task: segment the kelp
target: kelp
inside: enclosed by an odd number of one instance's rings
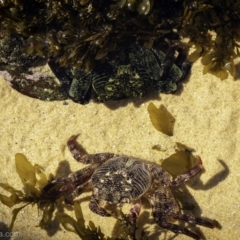
[[[8,0],[0,2],[0,21],[2,30],[19,35],[25,39],[25,44],[23,48],[26,53],[46,58],[52,58],[62,66],[66,66],[75,67],[82,70],[89,71],[92,69],[96,60],[105,59],[109,52],[119,50],[124,45],[129,45],[129,42],[135,43],[137,41],[143,45],[151,46],[153,42],[166,37],[177,40],[179,36],[174,29],[179,27],[179,18],[183,9],[182,4],[175,1],[155,1],[151,0],[137,1],[87,0],[89,1],[64,0],[60,1],[54,0],[34,0],[30,1],[18,0]]]
[[[73,232],[78,235],[80,239],[103,240],[116,240],[114,239],[121,240],[128,239],[135,240],[139,239],[137,236],[141,235],[140,239],[142,240],[148,239],[147,237],[147,233],[144,228],[140,230],[140,233],[136,234],[139,229],[137,221],[131,222],[128,216],[120,209],[118,213],[115,217],[117,221],[116,225],[118,230],[114,235],[114,237],[110,237],[106,236],[101,232],[101,228],[96,226],[91,219],[87,225],[84,219],[81,206],[78,201],[74,201],[74,208],[75,218],[71,217],[67,213],[63,212],[57,212],[56,215],[64,229],[68,231]]]
[[[6,183],[0,183],[0,187],[1,187],[12,195],[8,196],[0,194],[0,201],[5,205],[11,208],[16,205],[21,204],[22,206],[14,209],[12,212],[12,220],[9,228],[12,230],[14,223],[19,212],[24,208],[29,205],[33,205],[37,204],[40,208],[40,204],[44,202],[43,216],[40,222],[40,226],[43,227],[46,222],[50,217],[45,218],[52,215],[54,209],[52,205],[53,203],[42,197],[41,189],[47,184],[48,180],[46,176],[43,172],[41,167],[38,165],[32,165],[22,153],[17,153],[15,159],[16,171],[23,185],[23,190],[17,190],[13,187]]]
[[[62,198],[57,196],[54,200],[47,195],[43,190],[48,183],[48,178],[39,165],[32,165],[23,154],[17,153],[15,156],[16,171],[23,185],[23,190],[18,190],[6,183],[0,183],[0,187],[12,195],[8,196],[0,194],[0,202],[10,208],[20,204],[22,206],[12,209],[12,219],[9,228],[11,232],[19,212],[29,205],[37,205],[38,209],[42,211],[40,223],[36,225],[42,229],[46,229],[48,224],[53,220],[55,214],[56,218],[66,231],[73,232],[78,235],[80,239],[105,240],[118,239],[120,240],[124,238],[118,237],[119,238],[105,236],[98,225],[97,227],[92,220],[87,225],[82,212],[81,205],[76,201],[74,201],[73,209],[75,214],[75,218],[68,215],[64,210],[65,205]],[[134,230],[129,231],[129,225],[136,230],[136,223],[132,224],[126,216],[121,212],[117,219],[122,225],[121,233],[125,232],[130,236],[136,235]],[[37,211],[35,215],[39,215],[39,211]]]
[[[121,240],[122,239],[128,239],[135,240],[139,239],[143,240],[147,240],[149,235],[148,236],[148,232],[141,226],[141,230],[139,227],[137,221],[137,219],[134,219],[134,221],[130,221],[130,220],[129,216],[124,213],[123,213],[122,209],[120,209],[118,214],[116,217],[116,218],[118,221],[116,225],[117,230],[118,229],[116,233],[117,239]],[[138,234],[137,232],[138,230]]]
[[[68,231],[73,232],[78,235],[80,239],[104,240],[109,240],[114,239],[103,235],[101,231],[100,227],[96,227],[94,223],[90,220],[88,226],[86,226],[81,207],[79,203],[75,201],[74,204],[74,208],[75,216],[76,220],[70,216],[66,213],[62,212],[57,212],[56,215],[64,229]]]
[[[106,60],[109,52],[120,50],[123,46],[138,42],[140,45],[150,48],[154,45],[162,45],[165,38],[180,42],[182,37],[186,37],[190,39],[189,45],[196,49],[189,57],[192,62],[201,56],[204,67],[203,73],[211,72],[221,79],[225,79],[229,72],[233,77],[235,73],[234,60],[239,53],[240,7],[240,1],[230,0],[190,0],[170,1],[162,0],[157,1],[151,0],[144,0],[140,1],[134,0],[84,0],[80,1],[74,0],[34,0],[30,1],[18,0],[5,0],[0,2],[0,21],[1,37],[6,31],[24,38],[23,52],[35,56],[53,59],[62,66],[68,66],[91,72],[97,60]]]
[[[161,166],[167,171],[174,177],[183,173],[195,166],[199,157],[192,154],[193,151],[194,150],[181,143],[177,142],[176,145],[175,153],[161,161]],[[173,136],[173,129],[175,120],[171,114],[172,113],[168,112],[166,108],[162,105],[158,108],[151,102],[149,104],[147,109],[150,117],[150,119],[155,129],[169,136]],[[151,148],[159,151],[163,151],[160,145],[155,145]]]
[[[194,150],[188,147],[181,143],[177,142],[176,145],[175,153],[174,153],[168,157],[162,160],[160,160],[162,168],[166,170],[168,172],[174,177],[184,173],[185,172],[195,166],[198,161],[199,157],[192,154]],[[162,151],[161,147],[158,145],[156,145],[151,148],[158,151]]]
[[[149,104],[147,109],[152,123],[156,130],[157,130],[169,136],[173,136],[173,131],[175,119],[174,118],[171,114],[172,113],[168,112],[166,108],[162,105],[158,106],[160,107],[158,108],[151,102]]]
[[[199,157],[192,154],[192,150],[180,143],[176,143],[176,153],[175,153],[168,157],[162,160],[161,165],[164,169],[170,173],[173,177],[175,177],[181,174],[182,174],[196,165],[197,162]]]
[[[204,66],[203,73],[205,74],[209,72],[215,75],[219,78],[223,80],[227,78],[229,72],[233,77],[235,74],[235,66],[234,59],[239,55],[240,51],[239,39],[240,41],[240,1],[228,0],[196,0],[198,1],[190,0],[186,0],[184,3],[185,9],[183,19],[183,27],[182,29],[185,35],[190,38],[189,46],[194,46],[195,50],[189,57],[189,61],[194,61],[203,55],[201,61]]]

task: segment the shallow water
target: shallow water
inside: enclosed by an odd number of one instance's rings
[[[192,214],[218,220],[222,226],[222,230],[199,227],[193,229],[202,232],[206,238],[211,240],[238,239],[240,232],[240,223],[239,212],[240,208],[239,197],[240,190],[239,179],[240,167],[239,163],[240,149],[240,100],[239,95],[240,83],[239,79],[235,81],[230,78],[223,82],[211,75],[202,75],[202,64],[198,62],[193,65],[191,77],[183,83],[183,89],[172,95],[161,94],[159,100],[149,100],[149,97],[132,101],[126,100],[115,102],[109,102],[107,106],[103,104],[90,103],[86,105],[80,105],[68,100],[66,106],[63,101],[55,102],[45,102],[22,95],[14,90],[1,78],[0,83],[0,123],[1,127],[0,156],[1,169],[0,182],[6,182],[17,188],[21,188],[22,184],[15,171],[14,157],[16,153],[23,153],[34,164],[38,164],[42,166],[46,174],[57,173],[61,177],[84,166],[80,163],[75,162],[66,146],[67,139],[74,134],[79,134],[78,140],[89,153],[110,152],[128,155],[159,163],[159,160],[167,157],[174,152],[175,142],[180,142],[194,149],[194,154],[201,156],[205,171],[201,176],[188,184],[186,194],[185,201],[193,205]],[[13,231],[17,233],[13,239],[71,239],[76,238],[76,234],[66,231],[56,223],[49,227],[52,229],[47,232],[36,227],[40,219],[36,207],[29,206],[20,213],[15,223]],[[172,114],[176,119],[173,137],[169,137],[155,130],[150,121],[147,109],[148,104],[152,101],[157,106],[163,104]],[[111,236],[115,223],[114,218],[104,218],[96,215],[88,210],[89,193],[82,195],[81,205],[83,209],[85,220],[92,220],[106,235]],[[150,218],[151,228],[147,231],[156,232],[151,239],[168,239],[175,234],[156,227]],[[11,222],[11,210],[1,204],[0,227],[6,227]],[[140,224],[150,215],[143,210],[143,214],[140,218]],[[159,143],[164,151],[160,152],[151,148]],[[179,235],[176,239],[188,239],[183,235]],[[150,207],[146,204],[146,208]]]

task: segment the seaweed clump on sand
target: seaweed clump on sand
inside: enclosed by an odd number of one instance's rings
[[[163,54],[157,57],[153,54],[149,57],[145,57],[147,61],[156,58],[157,71],[159,75],[157,79],[161,77],[160,71],[164,68],[163,75],[168,83],[167,77],[172,74],[170,70],[172,64],[167,64],[166,70],[163,66],[162,61],[169,56],[169,61],[174,62],[174,53],[167,54],[169,48],[179,44],[180,36],[178,31],[181,27],[181,19],[184,9],[182,1],[155,1],[151,0],[139,1],[102,0],[98,1],[94,0],[77,1],[73,0],[52,1],[34,0],[30,2],[21,0],[16,1],[8,0],[0,2],[0,24],[3,35],[19,36],[23,41],[22,51],[30,55],[39,57],[48,61],[50,67],[71,99],[84,104],[88,102],[94,92],[98,101],[106,101],[110,99],[118,99],[136,97],[141,97],[152,84],[148,79],[143,83],[143,77],[138,77],[142,65],[133,63],[138,56],[137,48],[146,56],[145,49],[163,50]],[[16,89],[25,94],[35,97],[29,89],[23,89],[22,84],[17,84]],[[181,77],[176,77],[170,87],[162,87],[173,93],[176,89],[175,84]],[[134,50],[130,59],[128,52],[129,46],[133,46]],[[150,77],[150,81],[153,77],[147,72],[153,69],[148,69],[142,74]],[[97,82],[93,92],[91,88],[95,79]],[[65,97],[60,94],[54,94],[61,100]],[[119,59],[114,57],[122,53],[123,57]],[[107,82],[110,78],[114,79],[113,84]],[[91,73],[98,68],[97,74]],[[161,87],[155,90],[162,91]],[[104,66],[105,62],[109,69]],[[119,84],[118,78],[122,79]],[[36,88],[42,90],[41,86]],[[182,63],[181,58],[178,62]]]
[[[13,187],[7,183],[0,183],[0,187],[12,195],[8,196],[0,193],[0,202],[6,206],[10,208],[20,205],[19,207],[13,209],[12,214],[12,219],[9,228],[10,231],[12,231],[15,222],[18,215],[23,209],[29,205],[37,205],[39,211],[36,212],[36,215],[41,215],[41,219],[38,225],[41,229],[48,230],[48,225],[54,221],[54,212],[60,224],[68,231],[73,232],[78,235],[82,239],[111,239],[113,238],[106,237],[101,231],[100,227],[96,227],[94,223],[90,220],[88,225],[86,225],[82,212],[80,204],[76,202],[74,204],[74,209],[76,220],[67,214],[63,210],[64,206],[63,199],[60,198],[55,201],[52,200],[42,193],[42,189],[47,185],[48,181],[46,174],[42,170],[42,168],[38,165],[32,165],[30,161],[21,153],[16,153],[15,159],[16,171],[23,185],[23,190],[18,190]]]
[[[203,56],[201,61],[204,66],[203,72],[205,73],[209,72],[215,75],[222,80],[227,78],[229,72],[233,77],[235,74],[235,65],[234,60],[240,53],[239,49],[240,47],[239,43],[240,37],[240,1],[228,0],[199,0],[195,1],[191,0],[187,0],[184,2],[185,8],[183,26],[183,31],[190,39],[190,45],[194,45],[195,51],[190,55],[189,60],[194,61],[201,56]]]
[[[19,190],[16,189],[8,183],[0,183],[0,188],[11,194],[8,196],[0,193],[0,202],[10,208],[14,208],[12,211],[12,218],[9,226],[9,230],[12,231],[17,218],[24,209],[30,205],[32,206],[37,206],[36,215],[40,217],[40,221],[37,226],[44,230],[48,231],[50,227],[52,228],[52,223],[57,220],[66,231],[73,232],[81,239],[111,240],[116,239],[122,240],[129,236],[130,239],[136,239],[135,236],[137,229],[137,222],[131,223],[124,213],[122,211],[115,217],[118,221],[118,228],[121,224],[121,227],[117,233],[118,237],[108,237],[102,232],[100,226],[96,226],[94,222],[90,220],[87,224],[84,218],[81,206],[78,201],[74,201],[72,210],[74,211],[74,217],[65,209],[69,209],[63,201],[63,197],[59,195],[55,195],[56,199],[53,199],[48,196],[44,190],[48,183],[49,179],[40,166],[36,164],[34,166],[22,153],[17,153],[15,156],[16,171],[23,185],[23,189]],[[51,190],[58,192],[60,186],[55,187]],[[147,233],[143,230],[141,230],[141,235],[143,236]]]
[[[23,190],[18,190],[13,187],[7,183],[0,183],[0,187],[11,194],[10,196],[5,196],[7,195],[0,194],[0,201],[5,205],[11,208],[16,205],[21,204],[21,207],[15,208],[12,212],[12,220],[9,229],[12,230],[14,223],[19,212],[29,205],[31,204],[32,206],[36,204],[40,208],[40,206],[44,206],[43,211],[42,218],[39,225],[40,227],[44,227],[47,222],[51,219],[53,212],[55,208],[53,203],[46,198],[42,197],[41,189],[46,185],[48,181],[46,176],[39,165],[32,165],[23,154],[18,153],[15,157],[16,172],[17,172],[20,179],[23,185]]]
[[[1,28],[11,33],[16,33],[25,39],[24,51],[29,54],[32,54],[47,58],[52,58],[62,66],[69,66],[88,71],[92,69],[96,60],[105,59],[109,52],[121,49],[122,45],[138,42],[147,45],[151,47],[152,43],[167,37],[173,40],[179,39],[179,35],[176,31],[181,25],[181,16],[184,9],[181,1],[163,1],[144,0],[146,1],[112,0],[84,0],[78,1],[74,0],[50,1],[39,0],[27,1],[20,0],[16,1],[10,0],[6,0],[0,2],[0,16]]]
[[[22,52],[33,57],[39,57],[53,63],[54,69],[61,74],[62,68],[64,72],[79,70],[87,73],[92,72],[97,63],[107,62],[110,56],[117,54],[132,44],[136,44],[142,48],[162,50],[165,54],[171,44],[181,45],[182,38],[187,36],[190,40],[190,45],[195,49],[188,59],[193,62],[201,56],[204,67],[204,73],[211,73],[222,79],[227,78],[229,72],[233,77],[235,73],[235,65],[234,60],[239,53],[240,1],[208,0],[161,0],[157,1],[151,0],[63,0],[34,0],[30,1],[18,0],[2,0],[0,4],[0,37],[7,34],[20,38],[22,42]],[[63,85],[73,81],[74,77],[61,80]],[[89,87],[90,83],[84,79],[79,85]],[[62,99],[66,98],[60,94]]]

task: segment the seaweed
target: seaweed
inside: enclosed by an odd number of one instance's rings
[[[195,51],[189,56],[189,61],[194,61],[203,55],[201,61],[204,66],[203,73],[205,74],[209,72],[215,75],[219,78],[223,80],[227,78],[229,72],[233,77],[235,74],[235,66],[234,59],[240,54],[239,43],[240,37],[239,33],[240,27],[240,1],[228,0],[229,1],[222,0],[218,1],[214,0],[199,0],[195,1],[191,0],[186,0],[184,3],[185,9],[183,19],[183,33],[190,38],[189,45],[194,47]]]
[[[109,237],[105,237],[103,233],[101,231],[100,227],[96,227],[94,223],[90,220],[88,226],[86,226],[81,207],[79,203],[75,201],[74,204],[74,209],[76,220],[67,214],[63,212],[57,212],[56,215],[60,222],[63,227],[68,231],[70,231],[76,233],[80,238],[81,239],[104,240],[109,240],[114,239]]]
[[[75,220],[61,210],[64,206],[63,199],[60,198],[53,201],[45,194],[43,194],[42,190],[48,183],[48,179],[46,175],[42,170],[42,169],[38,164],[32,165],[23,154],[17,153],[15,156],[16,171],[23,185],[23,190],[18,190],[11,186],[7,183],[0,183],[0,187],[12,195],[8,196],[0,194],[0,201],[5,205],[10,208],[11,208],[21,203],[21,206],[13,209],[12,214],[12,219],[9,228],[11,232],[19,212],[29,205],[37,205],[38,209],[42,211],[42,216],[40,221],[38,225],[41,229],[46,229],[48,223],[52,221],[55,210],[56,211],[55,215],[63,227],[68,231],[74,232],[79,235],[80,239],[112,239],[110,238],[105,238],[99,227],[96,227],[92,221],[89,222],[89,226],[85,226],[85,221],[83,217],[81,207],[78,203],[74,202],[74,209],[77,220]]]
[[[10,83],[13,88],[26,95],[44,100],[63,100],[69,98],[61,87],[72,81],[65,77],[62,86],[55,83],[51,77],[41,77],[40,84],[26,78],[26,73],[34,63],[41,59],[54,65],[87,75],[92,73],[96,66],[107,63],[111,57],[122,51],[132,44],[136,44],[143,48],[160,50],[165,53],[169,45],[165,40],[180,46],[184,44],[182,38],[189,39],[188,45],[192,50],[188,58],[191,63],[200,58],[203,65],[203,74],[210,73],[223,80],[230,75],[237,78],[235,71],[236,59],[240,54],[240,33],[240,1],[230,0],[226,1],[206,0],[158,0],[144,0],[140,1],[134,0],[60,0],[34,0],[30,1],[20,0],[2,0],[0,4],[0,39],[10,36],[14,41],[0,41],[1,54],[0,63],[1,74],[10,74],[12,79]],[[74,81],[84,87],[83,92],[87,92],[86,99],[80,100],[84,103],[88,102],[89,93],[85,88],[91,85],[87,79],[79,79],[78,73]],[[139,93],[144,92],[148,87],[143,86],[144,90]],[[54,73],[60,79],[59,74]],[[123,83],[122,87],[127,89]],[[115,98],[119,99],[117,93]]]
[[[17,190],[13,187],[6,183],[0,183],[0,187],[12,194],[9,196],[5,196],[7,195],[0,194],[0,201],[5,205],[11,208],[16,205],[21,204],[22,206],[14,209],[12,212],[12,220],[9,228],[12,230],[15,221],[19,212],[24,208],[29,205],[33,205],[37,204],[39,208],[42,203],[44,203],[44,207],[41,221],[40,222],[40,227],[43,227],[46,222],[51,218],[54,210],[53,203],[44,198],[43,198],[41,189],[47,184],[48,180],[46,176],[43,172],[41,167],[38,165],[32,165],[23,154],[17,153],[15,156],[16,171],[23,185],[23,190]]]
[[[166,158],[161,161],[161,166],[167,171],[174,177],[175,177],[185,172],[195,166],[198,161],[199,157],[198,156],[194,156],[192,153],[193,150],[188,148],[188,147],[180,143],[176,143],[176,150],[175,148],[176,153],[173,154]]]
[[[161,161],[161,166],[167,171],[174,177],[175,177],[185,172],[195,166],[198,161],[199,157],[192,154],[194,150],[185,145],[181,143],[177,142],[176,145],[175,153]],[[171,114],[172,113],[168,112],[164,105],[160,105],[159,109],[151,102],[149,104],[147,109],[150,117],[150,119],[155,129],[169,136],[173,136],[173,129],[175,120]],[[151,148],[159,151],[163,151],[160,145],[156,145]]]
[[[92,70],[96,60],[105,59],[109,52],[121,49],[123,45],[129,44],[129,41],[133,43],[137,41],[149,45],[150,43],[168,36],[172,39],[179,39],[179,35],[174,30],[179,24],[180,12],[184,12],[182,4],[174,1],[155,1],[151,0],[143,1],[112,1],[82,0],[84,1],[68,0],[59,1],[55,0],[48,1],[38,0],[28,1],[20,0],[16,1],[12,0],[7,0],[0,3],[0,16],[1,28],[6,31],[20,35],[25,39],[24,52],[47,58],[52,58],[62,66],[69,66],[78,68],[82,70],[88,71]]]
[[[157,1],[151,0],[138,1],[134,0],[83,0],[79,1],[75,0],[34,0],[30,1],[18,0],[5,0],[0,2],[0,36],[5,33],[16,34],[24,40],[23,52],[35,56],[50,59],[64,67],[72,67],[89,72],[93,70],[96,61],[106,61],[109,53],[118,51],[132,43],[149,48],[157,46],[162,49],[167,48],[164,39],[181,43],[183,37],[190,38],[189,45],[196,50],[189,56],[189,60],[194,61],[201,56],[204,67],[203,73],[211,73],[222,79],[227,79],[229,72],[233,77],[235,73],[235,66],[234,59],[239,55],[240,1],[230,0],[188,0],[170,1],[162,0]]]
[[[173,131],[175,119],[174,118],[171,114],[172,113],[168,112],[166,108],[162,105],[158,108],[151,102],[149,104],[147,109],[152,123],[155,129],[169,136],[171,136],[173,135]]]
[[[118,230],[116,234],[118,240],[124,239],[128,239],[135,240],[139,239],[143,240],[148,239],[147,236],[147,231],[143,228],[142,227],[144,226],[141,226],[141,230],[139,227],[137,221],[137,219],[134,219],[134,221],[130,221],[130,218],[120,209],[119,213],[116,217],[116,218],[118,221],[116,225],[116,227]],[[136,232],[138,231],[139,233]],[[120,228],[119,226],[120,224]]]
[[[72,232],[78,235],[80,239],[104,240],[119,239],[117,240],[125,239],[121,237],[122,233],[124,236],[128,235],[131,239],[135,239],[135,233],[137,229],[136,222],[131,223],[128,218],[121,210],[119,215],[116,218],[122,227],[118,237],[108,237],[103,234],[99,226],[96,226],[92,220],[87,225],[83,215],[81,206],[78,201],[74,201],[73,208],[75,214],[75,218],[72,217],[64,211],[65,207],[63,200],[59,195],[54,200],[47,195],[43,190],[48,183],[48,178],[39,165],[32,165],[23,154],[17,153],[15,156],[16,171],[23,185],[23,190],[18,190],[7,183],[0,183],[0,187],[12,195],[8,196],[0,194],[0,202],[10,208],[20,204],[20,207],[17,207],[12,210],[12,219],[9,228],[11,232],[19,212],[21,211],[26,207],[30,205],[37,205],[39,211],[41,209],[41,219],[38,225],[41,229],[47,229],[47,225],[51,222],[54,217],[54,212],[56,218],[65,230]],[[144,232],[143,229],[141,235],[144,236]],[[39,215],[39,212],[35,213]]]
[[[121,208],[118,215],[114,217],[118,220],[116,225],[118,230],[115,235],[115,237],[110,237],[106,236],[101,232],[101,228],[96,226],[93,221],[90,220],[87,227],[83,215],[81,206],[78,201],[74,201],[74,208],[75,218],[74,218],[63,212],[57,212],[56,215],[60,222],[63,227],[68,231],[73,232],[78,235],[81,239],[104,240],[114,240],[114,239],[118,240],[129,239],[134,240],[138,239],[136,233],[139,229],[138,224],[137,226],[137,221],[131,222],[129,219],[128,215],[124,214]],[[147,233],[144,229],[140,229],[139,235],[141,236],[141,240],[147,239]],[[120,228],[119,226],[120,223]]]

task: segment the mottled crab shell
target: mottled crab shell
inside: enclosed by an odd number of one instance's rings
[[[138,199],[147,191],[148,191],[152,184],[152,178],[146,164],[139,161],[139,159],[122,156],[118,156],[102,164],[92,176],[92,182],[93,192],[98,196],[94,196],[99,200],[104,200],[110,203],[119,204],[117,203],[131,202]]]

